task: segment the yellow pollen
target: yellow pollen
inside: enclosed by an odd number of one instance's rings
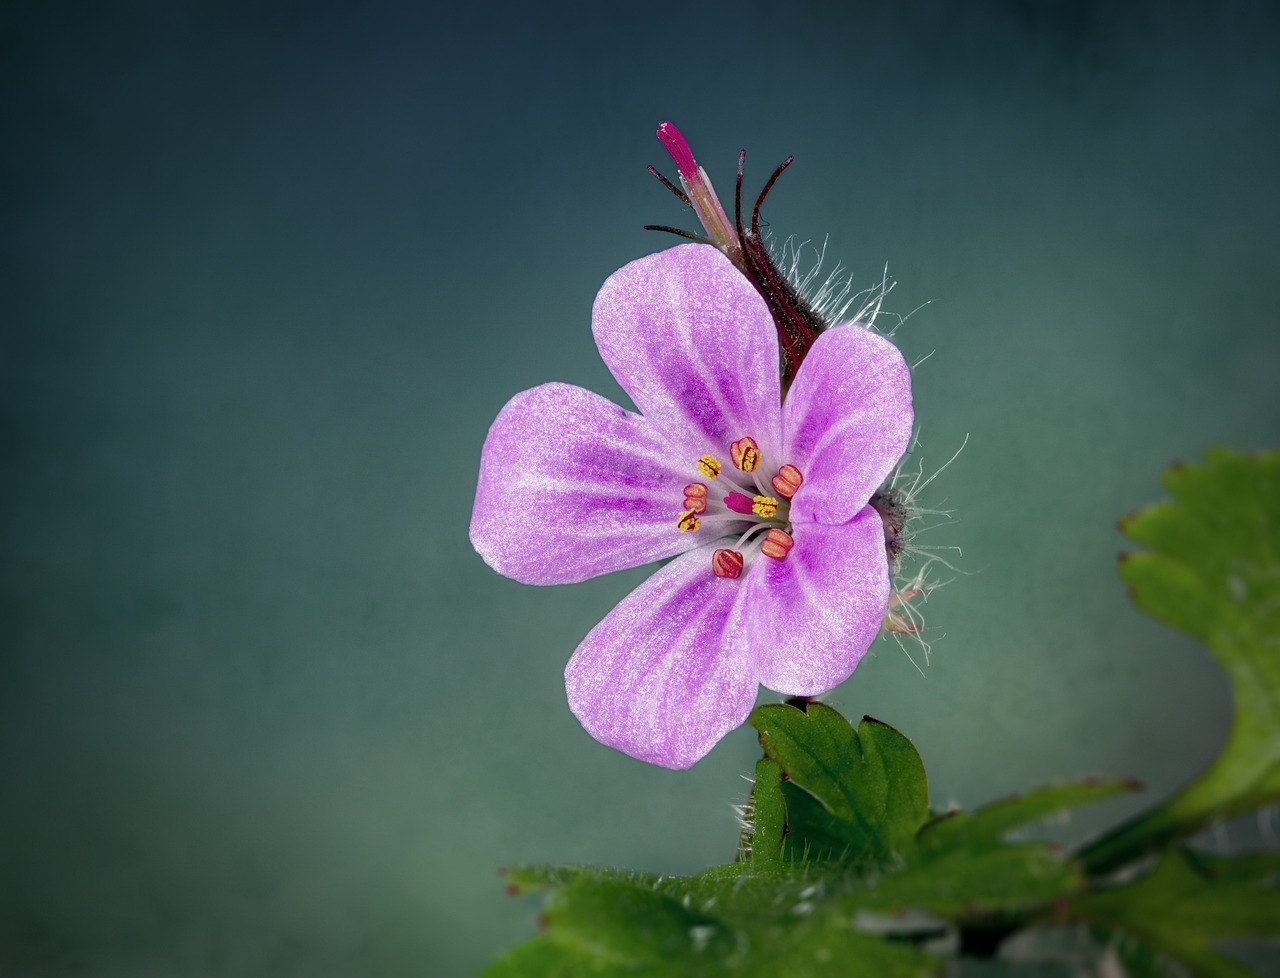
[[[701,522],[697,517],[694,511],[690,510],[681,514],[677,524],[680,532],[693,532],[700,529]]]
[[[697,467],[700,473],[705,477],[711,479],[717,478],[721,470],[721,464],[713,455],[704,455],[697,461]]]
[[[733,442],[730,447],[731,458],[735,466],[741,470],[748,472],[753,471],[758,467],[760,460],[760,453],[757,443],[749,436]]]
[[[773,497],[758,495],[754,497],[752,509],[755,515],[767,518],[775,515],[778,507],[778,500]]]

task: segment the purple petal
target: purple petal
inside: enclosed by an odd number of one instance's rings
[[[848,523],[836,527],[814,523],[793,524],[794,546],[783,561],[757,554],[747,575],[740,613],[760,684],[787,696],[815,696],[832,689],[848,677],[879,632],[888,606],[890,583],[882,523],[877,513],[868,506]]]
[[[827,524],[842,524],[859,512],[908,448],[913,419],[909,370],[899,351],[889,340],[857,324],[832,328],[818,337],[801,366],[783,407],[786,438],[783,461],[799,467],[805,481],[793,499],[792,517]]]
[[[779,353],[774,324],[766,305],[745,276],[720,251],[706,244],[682,245],[626,265],[607,280],[597,296],[593,310],[593,331],[603,359],[642,414],[687,449],[689,469],[703,452],[723,458],[731,442],[748,435],[757,441],[768,465],[780,445]]]
[[[494,421],[483,448],[470,534],[474,549],[499,573],[529,584],[570,583],[677,554],[706,542],[701,533],[680,533],[677,528],[686,478],[682,468],[671,465],[673,452],[660,432],[646,420],[581,387],[552,383],[513,396]]]
[[[711,565],[713,547],[704,547],[667,564],[627,597],[585,638],[566,667],[566,686],[571,709],[594,738],[639,759],[670,768],[687,768],[706,754],[723,735],[741,724],[754,704],[758,685],[740,636],[727,626],[742,581],[715,577]]]

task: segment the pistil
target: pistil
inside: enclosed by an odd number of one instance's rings
[[[676,525],[681,532],[696,532],[704,527],[725,526],[720,532],[735,532],[728,524],[747,525],[733,547],[716,549],[712,559],[712,569],[717,577],[732,579],[739,577],[752,556],[759,553],[776,560],[784,560],[794,545],[790,521],[790,502],[803,483],[803,475],[795,465],[784,464],[769,478],[758,443],[749,435],[729,443],[729,457],[733,468],[725,469],[716,456],[705,454],[696,461],[697,471],[709,482],[692,482],[683,488],[683,507]]]

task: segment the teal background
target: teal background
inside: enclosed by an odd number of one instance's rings
[[[1221,745],[1230,713],[1226,685],[1203,649],[1135,614],[1113,572],[1116,516],[1160,496],[1158,471],[1215,443],[1246,449],[1277,444],[1280,20],[1271,4],[1012,3],[495,5],[219,4],[7,5],[0,14],[2,307],[0,477],[0,972],[22,976],[465,976],[532,929],[536,903],[504,896],[496,867],[519,861],[588,861],[683,873],[731,858],[756,743],[739,729],[690,772],[655,770],[594,743],[565,708],[561,671],[577,642],[646,571],[561,588],[531,589],[497,577],[471,552],[466,533],[481,441],[497,410],[515,391],[557,378],[621,397],[591,344],[588,312],[598,284],[624,262],[675,242],[640,225],[695,222],[643,169],[648,162],[675,176],[652,132],[660,119],[676,120],[725,194],[744,145],[751,189],[789,152],[797,157],[765,208],[775,234],[822,242],[862,285],[897,277],[887,309],[912,316],[897,335],[915,371],[926,470],[969,443],[924,499],[957,515],[928,541],[963,548],[962,573],[927,603],[935,649],[923,676],[885,639],[829,701],[850,715],[873,714],[910,734],[927,761],[934,803],[971,805],[1051,779],[1102,773],[1138,775],[1157,799],[1195,773]],[[1139,805],[1125,800],[1065,827],[1075,838]],[[553,545],[558,516],[528,504]]]

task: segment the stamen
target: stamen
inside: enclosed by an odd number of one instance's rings
[[[697,461],[697,467],[700,473],[705,477],[709,479],[714,479],[718,477],[721,471],[721,464],[713,455],[704,455]]]
[[[778,507],[778,500],[773,497],[761,495],[756,495],[752,502],[752,511],[755,515],[766,518],[773,517],[777,511]]]
[[[722,578],[735,579],[739,577],[744,567],[744,558],[742,554],[736,551],[728,549],[719,549],[714,552],[712,564],[713,570],[716,576]]]
[[[760,459],[760,453],[757,443],[750,437],[744,437],[731,444],[730,449],[731,457],[734,465],[741,470],[749,472],[753,471],[758,467]]]
[[[778,473],[772,480],[772,486],[779,496],[787,499],[791,499],[803,483],[803,476],[799,470],[790,464],[782,465]]]
[[[743,548],[751,537],[770,528],[765,524],[758,523],[751,527],[740,537],[735,545],[735,548]],[[757,546],[757,542],[753,542],[749,545],[753,547]]]
[[[701,483],[694,483],[684,487],[684,504],[685,510],[698,514],[705,513],[707,506],[707,486]]]
[[[752,498],[738,492],[730,492],[723,500],[726,506],[733,511],[745,515],[752,515],[754,511],[754,506]]]
[[[794,545],[794,541],[790,534],[776,527],[769,530],[761,546],[762,552],[769,557],[780,560],[785,559],[789,551]]]
[[[697,516],[694,511],[690,510],[682,513],[678,520],[678,528],[680,532],[694,532],[701,528],[701,520]]]

